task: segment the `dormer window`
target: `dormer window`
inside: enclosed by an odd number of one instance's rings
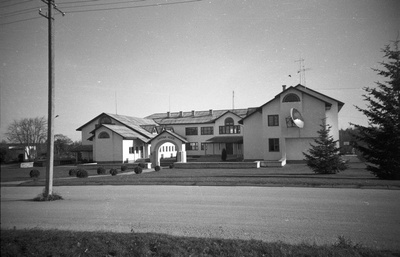
[[[298,95],[293,93],[290,93],[288,94],[284,97],[282,102],[300,102],[300,99]]]

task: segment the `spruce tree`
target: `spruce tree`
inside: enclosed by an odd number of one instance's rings
[[[393,43],[393,48],[388,44],[382,51],[386,60],[380,63],[384,69],[374,69],[378,75],[385,77],[385,82],[376,82],[377,87],[365,87],[364,100],[368,102],[366,110],[356,106],[357,109],[367,116],[369,125],[368,127],[352,124],[359,130],[359,134],[354,136],[361,142],[354,146],[359,150],[367,161],[367,169],[376,176],[382,179],[400,179],[400,62],[399,39]]]
[[[331,128],[332,127],[324,123],[320,125],[321,129],[318,131],[319,137],[314,140],[315,144],[310,144],[311,146],[307,153],[303,153],[307,164],[315,173],[326,174],[333,174],[346,169],[348,167],[341,158],[340,149],[337,145],[337,139],[336,142],[329,133]]]

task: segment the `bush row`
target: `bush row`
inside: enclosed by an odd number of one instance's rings
[[[86,170],[82,169],[70,169],[69,172],[69,176],[76,176],[81,178],[85,178],[88,177],[88,173]],[[134,172],[137,174],[141,174],[144,168],[146,167],[144,163],[140,163],[134,168]],[[41,173],[37,170],[32,170],[30,174],[31,178],[37,178],[40,174]],[[98,175],[102,175],[106,174],[106,169],[103,167],[98,167],[97,169],[97,173]],[[112,176],[114,176],[118,174],[118,170],[116,168],[112,168],[109,172]],[[129,166],[125,165],[121,165],[121,171],[123,172],[127,170]],[[160,166],[156,166],[156,171],[160,170]]]

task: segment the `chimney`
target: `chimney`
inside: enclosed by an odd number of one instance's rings
[[[167,114],[167,118],[170,118],[170,112],[168,110]]]
[[[195,115],[195,111],[193,110],[191,112],[193,118]]]
[[[282,91],[285,91],[286,89],[286,85],[282,85]]]
[[[209,115],[213,116],[211,115],[213,115],[213,110],[211,108],[209,111]]]
[[[181,110],[179,113],[179,117],[183,117],[183,112]]]

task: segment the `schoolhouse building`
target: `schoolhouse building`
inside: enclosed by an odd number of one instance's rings
[[[160,158],[176,157],[178,162],[186,162],[186,156],[221,155],[222,149],[226,150],[228,155],[242,158],[246,160],[259,160],[267,162],[273,162],[281,166],[285,165],[287,161],[303,160],[303,152],[310,148],[310,145],[318,135],[317,133],[323,121],[332,126],[331,131],[332,136],[337,140],[339,136],[338,127],[338,114],[344,103],[300,85],[293,87],[284,87],[282,92],[260,107],[224,110],[188,111],[158,113],[142,118],[106,113],[100,114],[77,129],[82,135],[82,145],[92,145],[93,153],[93,161],[98,163],[107,162],[134,162],[141,159],[150,158],[153,166],[158,165]],[[300,128],[293,116],[293,109],[301,118],[302,126]]]

